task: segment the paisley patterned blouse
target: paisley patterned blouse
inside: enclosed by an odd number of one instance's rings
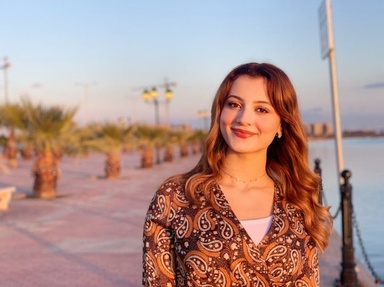
[[[319,273],[317,249],[313,240],[307,233],[304,227],[302,214],[295,208],[284,200],[278,187],[275,187],[273,218],[271,227],[266,235],[258,245],[254,243],[232,211],[223,193],[218,185],[212,189],[211,198],[201,197],[201,205],[193,204],[186,199],[184,186],[174,181],[167,181],[159,188],[150,204],[144,227],[143,278],[143,285],[160,287],[187,286],[215,287],[220,286],[226,287],[233,286],[255,286],[259,287],[268,286],[319,286]]]

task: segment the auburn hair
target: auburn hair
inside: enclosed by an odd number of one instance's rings
[[[248,63],[236,67],[227,75],[219,87],[213,102],[211,112],[211,126],[206,138],[202,156],[196,166],[190,171],[182,175],[174,176],[184,183],[187,196],[189,200],[197,202],[202,193],[206,198],[210,198],[210,192],[220,175],[227,149],[227,145],[220,131],[220,116],[226,99],[235,80],[240,76],[245,75],[256,78],[261,77],[266,80],[267,92],[270,102],[280,117],[283,134],[282,138],[275,138],[268,148],[267,153],[267,173],[280,187],[285,200],[299,209],[304,214],[304,223],[307,231],[316,243],[317,247],[322,251],[327,247],[333,223],[332,217],[329,212],[329,207],[322,206],[318,201],[321,184],[319,176],[315,174],[309,165],[307,140],[304,130],[299,110],[296,92],[288,76],[280,69],[272,64],[264,63]]]

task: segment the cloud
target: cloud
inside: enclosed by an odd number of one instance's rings
[[[378,82],[374,83],[368,84],[364,86],[364,89],[383,89],[384,87],[384,82]]]

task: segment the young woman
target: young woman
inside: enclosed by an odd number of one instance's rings
[[[203,154],[196,166],[189,172],[169,178],[159,188],[150,204],[144,227],[143,282],[146,286],[319,286],[318,249],[322,251],[326,248],[332,227],[332,218],[327,208],[317,202],[320,189],[320,179],[311,169],[308,163],[308,149],[295,91],[287,75],[280,69],[270,64],[248,63],[237,67],[228,74],[220,86],[213,102],[211,114],[211,127],[207,137]]]

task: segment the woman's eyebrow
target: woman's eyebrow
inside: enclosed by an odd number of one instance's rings
[[[232,97],[242,101],[243,99],[241,97],[231,94],[230,93],[227,97],[227,99]]]
[[[254,103],[261,104],[266,104],[270,105],[272,104],[268,101],[254,101]]]
[[[267,101],[259,100],[257,100],[252,103],[257,104],[263,104],[272,105],[271,102]],[[236,95],[230,94],[227,97],[227,99],[232,98],[238,99],[240,101],[244,101],[242,97]]]

